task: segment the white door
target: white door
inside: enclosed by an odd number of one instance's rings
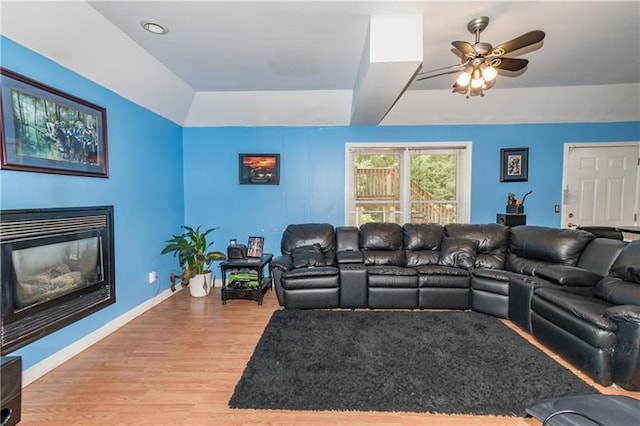
[[[626,143],[624,144],[565,144],[565,163],[562,227],[638,225],[640,143]]]

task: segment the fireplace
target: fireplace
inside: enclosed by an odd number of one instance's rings
[[[48,209],[4,210],[0,213],[0,269],[1,279],[0,283],[2,326],[1,353],[6,354],[62,328],[115,302],[113,222],[113,206],[108,206],[92,207]]]

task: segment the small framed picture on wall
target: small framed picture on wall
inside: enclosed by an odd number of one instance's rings
[[[500,156],[501,167],[500,174],[500,181],[503,182],[528,181],[529,148],[502,148]]]
[[[280,181],[280,154],[239,154],[239,184],[269,185],[279,185]]]

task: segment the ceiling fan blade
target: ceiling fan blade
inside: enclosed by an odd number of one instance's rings
[[[469,61],[468,60],[461,64],[457,64],[445,67],[434,69],[418,73],[416,76],[415,80],[422,80],[435,77],[437,76],[444,75],[457,72],[463,69],[467,65]]]
[[[519,71],[527,66],[529,61],[526,59],[509,58],[503,57],[498,57],[500,58],[495,58],[490,61],[489,65],[497,69],[505,70],[514,72]]]
[[[463,41],[455,41],[451,44],[464,55],[463,56],[475,58],[473,57],[477,56],[477,55],[475,50],[471,44],[467,42]]]
[[[458,68],[460,69],[455,69],[441,72],[429,75],[427,75],[421,76],[419,74],[415,80],[418,81],[428,79],[439,76],[444,75],[455,73],[460,71],[464,68]]]
[[[538,30],[534,30],[536,31],[531,31],[516,38],[502,44],[494,48],[488,56],[491,57],[498,57],[503,55],[520,49],[537,43],[541,41],[545,38],[545,32]]]

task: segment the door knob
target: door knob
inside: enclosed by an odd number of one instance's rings
[[[567,223],[567,226],[570,228],[574,228],[578,226],[578,225],[571,222]]]

